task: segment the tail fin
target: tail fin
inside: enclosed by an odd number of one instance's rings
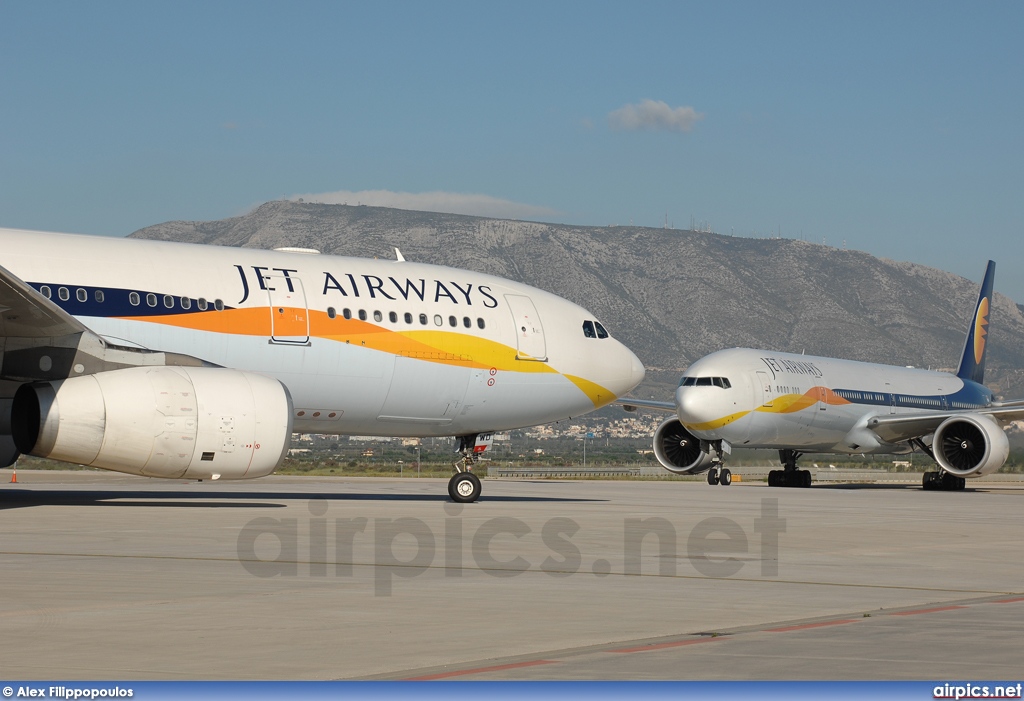
[[[967,336],[957,375],[961,379],[979,383],[983,383],[987,342],[990,309],[992,301],[995,267],[995,263],[989,260],[977,304]]]

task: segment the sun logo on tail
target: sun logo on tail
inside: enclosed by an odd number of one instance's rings
[[[976,315],[974,331],[974,357],[977,364],[981,363],[984,353],[986,341],[989,310],[989,299],[986,297],[980,301]]]

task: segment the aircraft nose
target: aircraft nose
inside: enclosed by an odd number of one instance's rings
[[[677,414],[681,422],[685,424],[700,424],[709,420],[708,403],[704,398],[698,396],[693,387],[679,387],[676,392],[676,400]]]
[[[627,348],[625,350],[629,360],[629,387],[626,392],[630,391],[640,384],[644,380],[646,372],[645,368],[637,356]]]
[[[642,382],[646,373],[644,366],[636,355],[625,345],[612,339],[616,347],[607,349],[602,357],[603,375],[600,383],[613,393],[615,398],[626,395]]]

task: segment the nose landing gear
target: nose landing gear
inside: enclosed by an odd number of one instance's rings
[[[709,469],[707,480],[710,485],[719,485],[729,486],[732,482],[732,475],[730,470],[723,466],[720,468],[714,466]]]
[[[448,485],[448,492],[451,499],[458,503],[468,503],[475,502],[479,497],[482,491],[482,486],[479,478],[472,471],[472,466],[478,462],[478,454],[476,450],[477,435],[460,436],[458,451],[460,457],[453,465],[455,473],[450,479]]]
[[[717,457],[708,471],[707,480],[709,485],[719,485],[728,486],[732,484],[732,475],[730,470],[724,466],[724,458],[726,450],[721,441],[713,441],[708,446],[709,449],[714,451]]]

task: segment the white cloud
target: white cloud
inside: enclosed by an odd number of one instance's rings
[[[616,130],[629,131],[645,130],[652,131],[661,130],[683,132],[690,132],[697,121],[702,120],[705,114],[697,112],[690,106],[672,108],[665,102],[646,99],[638,104],[628,104],[608,114],[608,120],[611,127]]]
[[[397,192],[385,190],[343,191],[314,194],[296,194],[287,199],[294,201],[301,199],[306,202],[329,204],[367,205],[412,210],[437,212],[512,219],[532,219],[559,216],[559,212],[550,208],[520,203],[486,195],[437,191],[420,193]]]

